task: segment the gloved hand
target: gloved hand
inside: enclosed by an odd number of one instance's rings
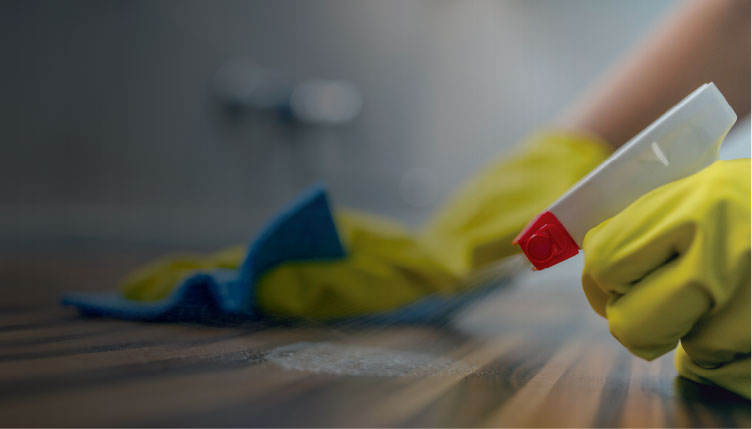
[[[374,314],[399,308],[430,294],[449,295],[460,291],[465,284],[448,270],[418,241],[399,225],[385,219],[360,213],[341,211],[336,217],[337,229],[348,253],[347,258],[341,260],[286,263],[271,270],[259,280],[256,291],[258,305],[267,314],[322,320]]]
[[[436,249],[438,257],[455,273],[465,273],[519,252],[519,247],[512,244],[514,238],[532,218],[552,203],[582,177],[608,157],[610,150],[605,142],[577,133],[549,131],[532,135],[509,156],[501,158],[487,166],[463,186],[437,213],[422,232],[422,238],[432,249]]]
[[[539,134],[529,140],[510,158],[502,158],[468,183],[455,199],[449,202],[429,226],[416,237],[393,222],[362,214],[341,211],[336,217],[336,226],[348,256],[340,260],[288,262],[271,269],[258,280],[255,291],[256,304],[265,313],[279,316],[324,319],[373,314],[398,308],[433,293],[446,295],[461,291],[467,285],[460,280],[480,267],[517,251],[511,240],[531,217],[555,199],[572,184],[608,156],[606,144],[586,137],[568,133],[548,132]],[[237,268],[242,262],[243,252],[232,250],[207,257],[193,256],[161,259],[139,270],[125,281],[122,287],[125,298],[143,301],[165,298],[180,280],[195,272],[217,268]]]
[[[545,132],[533,136],[511,157],[504,157],[488,167],[463,187],[456,197],[449,201],[417,239],[395,224],[365,215],[340,214],[336,221],[350,256],[344,261],[295,263],[273,270],[262,279],[258,290],[259,304],[268,311],[277,314],[325,318],[359,314],[369,314],[392,309],[409,303],[431,293],[449,294],[460,291],[464,285],[460,279],[485,265],[517,252],[519,247],[511,245],[512,239],[532,217],[608,156],[609,149],[604,142],[573,133]]]
[[[680,341],[676,354],[676,366],[680,375],[699,382],[715,384],[750,398],[750,159],[729,161],[718,161],[698,173],[661,187],[643,196],[620,213],[589,231],[584,240],[585,266],[582,281],[585,293],[594,310],[608,319],[611,332],[621,343],[636,355],[651,360],[674,349]]]
[[[322,320],[374,314],[398,308],[430,294],[448,295],[460,291],[464,284],[452,274],[424,247],[402,227],[385,219],[349,211],[340,211],[336,217],[337,230],[348,254],[346,259],[284,263],[270,270],[257,281],[255,292],[256,305],[267,315]],[[246,253],[244,247],[234,247],[208,255],[178,254],[161,258],[139,269],[125,279],[121,286],[123,297],[139,301],[156,301],[166,297],[181,280],[195,273],[220,268],[238,269]]]

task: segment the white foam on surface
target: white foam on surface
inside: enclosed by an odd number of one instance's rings
[[[396,350],[376,347],[347,345],[325,342],[300,342],[274,349],[266,356],[267,360],[284,369],[326,374],[353,376],[372,376],[385,377],[471,374],[477,369],[464,363],[426,353]]]

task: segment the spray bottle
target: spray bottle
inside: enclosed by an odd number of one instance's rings
[[[577,254],[587,231],[621,211],[641,196],[654,189],[697,172],[717,160],[721,143],[736,120],[736,115],[714,83],[706,83],[693,92],[634,137],[570,189],[547,209],[532,220],[514,240],[537,270],[552,266]]]

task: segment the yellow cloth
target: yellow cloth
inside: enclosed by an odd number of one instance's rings
[[[589,231],[584,240],[585,266],[582,280],[585,293],[594,310],[607,318],[611,332],[621,343],[638,356],[650,360],[674,349],[681,340],[676,357],[676,366],[680,375],[700,382],[713,383],[750,398],[750,159],[717,162],[696,174],[663,186],[643,196],[620,213]]]
[[[464,273],[519,252],[519,247],[512,244],[514,238],[532,218],[552,203],[582,177],[608,157],[610,149],[602,141],[576,133],[549,131],[536,134],[525,141],[511,156],[498,159],[487,166],[465,184],[431,220],[421,234],[426,243],[438,252],[437,256],[455,273]]]
[[[490,165],[466,185],[435,217],[429,226],[416,235],[387,220],[368,215],[345,211],[337,213],[336,224],[348,254],[346,259],[334,261],[288,262],[270,270],[257,281],[255,298],[257,305],[266,313],[280,316],[316,319],[327,319],[377,313],[401,307],[431,293],[450,294],[463,289],[462,278],[477,268],[517,252],[511,241],[530,219],[608,155],[607,147],[600,141],[570,133],[546,132],[532,136],[510,157],[503,157]],[[219,268],[237,268],[244,254],[239,247],[209,256],[192,255],[162,258],[138,270],[124,281],[122,288],[125,297],[136,300],[153,301],[166,297],[179,280],[197,271]]]

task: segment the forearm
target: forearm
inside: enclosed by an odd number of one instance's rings
[[[605,140],[615,148],[620,146],[682,98],[705,82],[714,82],[740,117],[747,115],[750,109],[750,2],[746,0],[695,0],[685,6],[661,26],[660,30],[653,34],[590,91],[586,98],[564,114],[557,122],[560,126],[594,134]]]

